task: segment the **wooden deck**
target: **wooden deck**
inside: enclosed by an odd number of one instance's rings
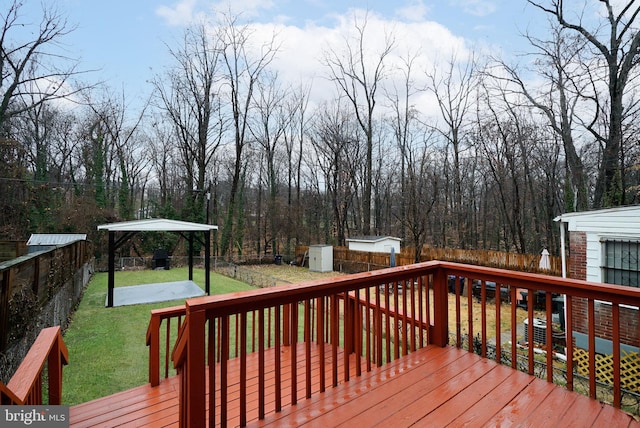
[[[307,400],[302,389],[298,394],[298,404],[283,403],[283,411],[275,413],[272,406],[264,420],[257,419],[257,392],[247,406],[256,409],[250,413],[249,426],[260,427],[301,426],[439,426],[483,426],[581,426],[640,427],[640,423],[625,412],[526,374],[454,347],[439,348],[430,346],[348,381],[334,388],[329,387],[324,393],[315,393]],[[162,381],[158,387],[153,388],[147,385],[75,406],[70,409],[70,427],[163,426],[178,426],[178,396],[179,384],[176,376]],[[229,426],[238,426],[238,409],[229,406]],[[249,374],[247,389],[256,391],[257,377]],[[290,386],[290,374],[283,377],[283,390]],[[305,378],[304,369],[298,369],[298,378]]]

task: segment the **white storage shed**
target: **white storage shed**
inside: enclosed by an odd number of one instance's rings
[[[345,239],[347,240],[349,250],[384,253],[391,253],[392,249],[394,250],[395,254],[400,254],[400,247],[401,239],[396,237],[386,236],[364,236]]]
[[[309,267],[310,271],[317,272],[333,272],[333,247],[329,245],[311,245],[309,248]]]

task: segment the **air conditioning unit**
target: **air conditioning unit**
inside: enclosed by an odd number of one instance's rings
[[[535,318],[533,320],[533,342],[540,344],[546,344],[546,335],[547,325],[546,320]],[[529,319],[525,319],[523,322],[524,326],[524,338],[525,342],[530,342],[528,337],[529,331],[528,327],[529,323]]]

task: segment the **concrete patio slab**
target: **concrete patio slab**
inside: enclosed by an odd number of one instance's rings
[[[119,287],[114,288],[113,306],[120,306],[151,303],[176,300],[181,300],[205,295],[205,292],[196,284],[192,280],[158,283]]]

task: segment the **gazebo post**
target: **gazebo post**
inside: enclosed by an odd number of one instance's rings
[[[193,242],[194,238],[194,234],[191,230],[188,234],[188,241],[189,245],[188,258],[189,268],[188,272],[189,280],[192,281],[193,279],[193,256],[194,244]]]
[[[108,254],[108,286],[107,303],[107,307],[113,307],[113,299],[115,279],[115,231],[109,231]]]
[[[205,264],[204,262],[205,270],[205,291],[207,295],[210,295],[210,252],[211,254],[210,247],[210,241],[211,233],[209,229],[204,232],[205,236]]]

